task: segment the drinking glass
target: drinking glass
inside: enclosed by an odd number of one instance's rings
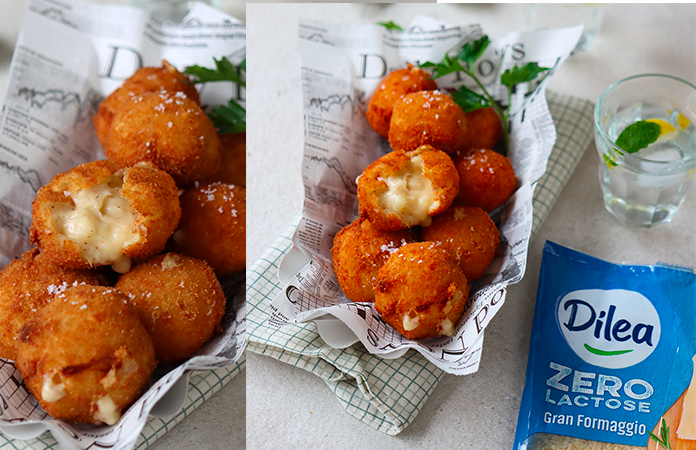
[[[625,226],[646,228],[661,223],[670,221],[683,201],[690,181],[696,171],[696,135],[693,130],[696,123],[696,86],[673,76],[656,74],[645,74],[627,78],[610,85],[596,103],[594,111],[595,141],[600,158],[599,169],[599,179],[606,209]],[[660,137],[646,148],[630,154],[616,145],[617,138],[626,127],[642,119],[660,125]]]

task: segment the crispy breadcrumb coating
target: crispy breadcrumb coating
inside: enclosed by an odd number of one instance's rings
[[[379,271],[375,288],[375,307],[385,321],[408,339],[418,339],[454,335],[457,322],[461,316],[468,297],[469,289],[466,277],[452,257],[442,246],[432,242],[406,244],[391,255],[386,263]]]
[[[368,219],[358,218],[336,234],[331,251],[334,270],[343,291],[348,298],[355,302],[374,302],[374,294],[373,285],[379,270],[384,264],[392,253],[402,246],[413,241],[413,236],[410,231],[405,230],[393,231],[384,231],[374,228]]]
[[[174,253],[156,256],[145,262],[139,264],[126,274],[121,276],[115,287],[127,296],[154,341],[156,358],[162,364],[181,360],[188,357],[212,337],[215,331],[221,332],[221,320],[225,312],[226,300],[219,282],[211,268],[203,261]]]
[[[492,211],[504,203],[515,191],[517,180],[509,159],[490,149],[473,149],[456,154],[453,159],[458,172],[460,181],[458,197],[458,201],[466,205],[479,207],[488,212]]]
[[[128,100],[145,92],[154,92],[165,91],[174,93],[179,91],[197,104],[201,104],[198,93],[185,74],[178,72],[174,66],[163,60],[162,67],[145,67],[138,70],[100,104],[98,112],[93,118],[96,133],[102,147],[106,146],[113,119],[120,107]]]
[[[430,145],[446,153],[450,154],[464,147],[468,139],[468,131],[467,120],[462,110],[451,98],[439,91],[421,91],[406,95],[394,105],[389,130],[389,142],[393,150],[411,151],[423,145]]]
[[[245,269],[246,263],[246,189],[221,183],[212,183],[199,186],[188,190],[180,197],[182,209],[182,217],[179,227],[174,234],[174,248],[179,252],[206,261],[222,279]]]
[[[387,75],[382,82],[377,88],[370,101],[366,115],[368,121],[372,128],[382,137],[387,138],[393,109],[396,102],[402,99],[405,95],[416,92],[433,90],[437,89],[437,83],[431,78],[429,74],[415,66],[408,64],[407,68],[394,71]]]
[[[142,161],[149,161],[172,176],[179,187],[185,187],[197,180],[208,179],[219,169],[221,154],[221,143],[212,123],[198,105],[180,92],[149,92],[127,99],[114,117],[111,130],[105,146],[105,156],[119,168],[124,168]]]
[[[73,422],[114,425],[125,410],[147,386],[156,364],[153,343],[145,328],[123,294],[112,288],[89,286],[75,286],[60,294],[21,329],[16,366],[30,391],[45,410],[55,418]]]
[[[432,241],[440,243],[453,255],[469,282],[480,278],[495,257],[495,253],[500,241],[498,231],[492,219],[481,208],[457,205],[452,205],[446,212],[434,218],[431,226],[422,229],[421,236],[422,241]]]

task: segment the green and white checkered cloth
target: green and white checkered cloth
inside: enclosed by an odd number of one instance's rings
[[[138,439],[135,449],[140,450],[147,448],[181,421],[218,391],[245,368],[246,359],[243,353],[236,363],[228,367],[206,371],[194,371],[190,378],[186,401],[183,408],[175,415],[169,418],[149,417]],[[26,449],[37,450],[57,450],[61,448],[58,443],[53,437],[51,433],[47,431],[37,438],[29,440],[11,440],[0,433],[0,450],[13,449],[22,450]]]
[[[389,435],[396,435],[406,428],[414,419],[443,376],[443,372],[414,350],[395,360],[386,360],[368,353],[360,343],[345,349],[333,349],[321,339],[314,324],[310,323],[276,329],[267,325],[269,303],[284,287],[277,278],[278,267],[283,257],[292,247],[291,239],[299,221],[299,215],[295,220],[252,267],[247,271],[247,312],[248,350],[269,356],[311,372],[323,379],[348,413],[372,427]],[[539,181],[533,197],[533,235],[544,219],[593,138],[593,104],[588,101],[547,91],[547,99],[557,132],[557,141],[549,160],[546,174]]]

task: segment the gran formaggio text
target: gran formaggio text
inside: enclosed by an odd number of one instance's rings
[[[623,380],[616,376],[590,372],[582,372],[554,362],[550,362],[550,368],[554,373],[546,381],[547,388],[544,401],[553,405],[569,408],[568,413],[564,414],[553,414],[547,411],[544,416],[545,423],[588,428],[615,433],[621,436],[645,435],[647,431],[647,426],[637,420],[631,422],[610,420],[592,417],[580,413],[579,409],[587,410],[592,409],[598,411],[623,409],[627,411],[636,411],[640,413],[649,413],[651,406],[649,400],[654,392],[652,385],[646,381],[641,379]]]

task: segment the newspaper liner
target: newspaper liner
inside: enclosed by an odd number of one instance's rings
[[[507,285],[520,281],[525,272],[527,251],[532,225],[532,194],[537,180],[543,175],[556,139],[556,133],[545,97],[545,89],[551,76],[570,54],[581,34],[582,27],[524,33],[512,32],[492,42],[474,67],[479,78],[495,99],[507,105],[507,87],[500,85],[500,74],[512,66],[533,62],[552,69],[543,80],[517,85],[512,96],[509,155],[519,181],[517,190],[509,200],[491,215],[499,230],[501,242],[494,260],[481,278],[471,283],[470,297],[454,336],[416,341],[406,339],[384,322],[371,303],[354,303],[344,296],[334,274],[330,252],[335,234],[357,217],[356,178],[367,165],[390,150],[388,143],[371,129],[365,118],[367,102],[388,71],[407,66],[407,62],[439,61],[446,52],[454,57],[462,45],[483,35],[480,25],[454,26],[423,16],[415,18],[406,33],[393,32],[374,25],[337,25],[301,20],[299,41],[304,99],[305,146],[303,168],[305,195],[303,216],[293,238],[293,246],[311,257],[311,262],[299,271],[269,306],[269,326],[279,327],[310,321],[325,316],[333,316],[345,324],[371,353],[387,357],[399,349],[413,348],[446,372],[461,375],[476,372],[480,361],[483,331],[505,301]],[[475,89],[474,83],[465,76],[452,74],[436,80],[441,90],[455,89],[463,84]]]
[[[245,25],[238,20],[203,4],[196,4],[180,25],[164,24],[152,18],[146,12],[130,7],[92,4],[81,0],[30,0],[12,60],[8,90],[0,119],[0,268],[29,248],[28,231],[31,220],[31,203],[38,189],[58,173],[83,163],[104,157],[95,135],[91,119],[103,98],[115,89],[140,66],[158,66],[164,58],[180,69],[191,64],[212,67],[214,57],[226,56],[234,63],[240,62],[246,54]],[[179,385],[158,409],[164,416],[185,401],[188,375],[192,370],[210,370],[231,365],[241,357],[246,338],[245,297],[241,288],[243,275],[223,281],[223,289],[228,300],[222,323],[225,333],[217,335],[185,363],[157,368],[150,387],[122,416],[115,426],[99,426],[66,423],[48,416],[29,393],[11,361],[0,360],[0,430],[20,439],[35,437],[47,428],[64,449],[108,448],[128,449],[134,446],[151,410],[182,379],[184,389]],[[212,106],[224,103],[233,96],[243,103],[244,89],[230,83],[214,83],[201,89],[201,104]]]

